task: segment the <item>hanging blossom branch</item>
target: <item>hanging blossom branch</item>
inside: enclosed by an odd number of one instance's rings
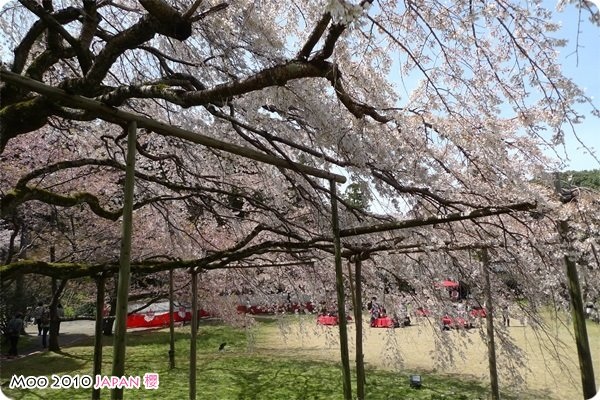
[[[122,214],[122,209],[109,209],[101,205],[101,201],[96,195],[86,192],[80,192],[68,194],[60,194],[44,188],[27,186],[31,182],[41,178],[46,178],[51,174],[70,169],[92,166],[108,167],[125,172],[126,166],[114,160],[85,158],[76,160],[64,161],[48,165],[30,172],[25,175],[18,180],[13,190],[0,197],[0,216],[8,216],[20,205],[30,201],[40,201],[48,204],[67,208],[76,206],[80,204],[88,204],[92,212],[101,217],[113,221],[118,219]],[[134,207],[138,209],[146,205],[165,201],[184,200],[192,200],[198,196],[202,196],[204,204],[207,197],[213,202],[227,208],[231,208],[216,197],[208,197],[209,194],[215,196],[234,196],[243,200],[253,207],[254,212],[263,211],[274,216],[288,227],[288,235],[291,231],[289,227],[304,229],[302,225],[294,222],[283,213],[253,194],[234,186],[222,188],[223,182],[215,182],[215,186],[200,185],[195,182],[188,183],[183,180],[178,182],[136,171],[135,176],[138,182],[146,182],[155,184],[179,194],[179,196],[160,195],[138,201]],[[152,159],[170,159],[170,157],[157,157],[141,151]],[[206,179],[207,177],[192,175],[198,179]],[[210,210],[214,215],[220,216],[215,210]]]
[[[216,252],[201,259],[162,262],[152,261],[132,263],[132,271],[142,271],[146,273],[161,271],[174,268],[218,269],[223,268],[232,263],[255,255],[281,251],[285,252],[316,249],[333,253],[333,237],[318,237],[311,240],[303,240],[299,237],[295,237],[296,241],[291,241],[289,237],[284,241],[268,240],[252,246],[246,246],[262,232],[270,229],[263,226],[257,226],[247,237],[233,247],[224,251]],[[372,226],[340,230],[340,236],[344,237],[437,224],[478,218],[509,213],[517,211],[529,211],[535,209],[537,205],[530,203],[521,203],[500,207],[489,207],[472,211],[468,213],[457,213],[448,215],[381,224]],[[51,276],[73,278],[92,275],[103,272],[115,272],[118,268],[117,264],[104,263],[95,265],[76,263],[51,263],[30,260],[16,262],[0,267],[0,274],[3,280],[8,278],[18,271],[25,273],[38,273]],[[350,257],[356,251],[346,250],[344,257]],[[388,250],[386,247],[379,250]]]

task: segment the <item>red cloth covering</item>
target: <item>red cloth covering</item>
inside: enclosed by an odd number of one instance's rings
[[[422,307],[416,308],[415,315],[420,316],[428,316],[431,314],[430,310],[426,309]]]
[[[381,317],[374,320],[372,327],[379,328],[392,328],[394,325],[393,321],[390,317],[384,316],[386,317]]]
[[[143,312],[128,315],[126,325],[127,329],[136,328],[150,328],[168,326],[169,324],[169,313]],[[182,309],[174,312],[174,322],[180,322],[191,321],[192,317],[192,313],[188,310]],[[204,310],[198,310],[198,316],[201,318],[210,316],[210,314]]]
[[[448,327],[451,328],[459,329],[461,328],[468,329],[471,327],[470,326],[469,322],[465,319],[461,317],[457,317],[453,318],[447,315],[444,315],[441,320],[443,325]]]
[[[484,308],[474,308],[470,311],[470,315],[475,318],[485,318],[487,314],[486,309]]]
[[[322,325],[327,325],[329,326],[338,324],[338,320],[337,316],[336,316],[321,315],[317,317],[317,324]]]

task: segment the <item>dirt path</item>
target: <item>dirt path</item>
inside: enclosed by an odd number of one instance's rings
[[[413,370],[435,371],[439,373],[458,374],[476,378],[486,383],[490,381],[484,328],[465,331],[443,331],[423,319],[414,326],[394,329],[374,329],[363,322],[365,363],[373,367],[408,372]],[[497,356],[499,367],[501,388],[509,387],[513,390],[533,390],[543,398],[554,398],[558,400],[582,398],[575,345],[569,329],[564,325],[554,326],[546,337],[541,337],[529,326],[515,325],[505,331],[522,351],[522,356],[510,356],[497,345]],[[256,344],[261,347],[309,358],[339,361],[338,328],[317,326],[313,318],[288,318],[268,328],[268,335]],[[592,324],[589,328],[590,344],[595,360],[596,383],[600,383],[600,326]],[[349,337],[354,339],[355,325],[349,324]],[[524,365],[520,366],[510,360],[523,359]],[[352,340],[350,349],[353,362],[355,348]],[[563,362],[563,366],[552,357],[556,353]],[[565,344],[555,344],[557,339]],[[502,335],[496,341],[503,342]]]
[[[94,336],[94,321],[82,320],[76,321],[65,321],[61,322],[59,341],[59,346],[64,347],[70,346],[86,338]],[[24,337],[20,340],[19,353],[19,358],[47,350],[42,347],[42,338],[37,335],[37,326],[32,324],[28,324],[25,330],[28,336],[26,341]],[[15,359],[6,357],[3,352],[0,358],[1,362],[10,362]]]

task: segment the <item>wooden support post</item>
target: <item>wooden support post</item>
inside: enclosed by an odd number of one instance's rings
[[[360,254],[356,256],[355,263],[355,292],[354,299],[355,297],[354,311],[356,335],[356,364],[357,386],[357,400],[364,400],[366,395],[365,392],[366,374],[365,376],[364,362],[362,320],[362,265],[361,256]]]
[[[344,400],[352,400],[351,373],[350,368],[348,344],[347,323],[345,308],[344,284],[342,266],[340,233],[338,213],[336,187],[336,181],[330,180],[331,203],[332,213],[332,227],[334,242],[335,262],[336,282],[336,286],[338,309],[338,320],[340,343],[341,357],[343,381]]]
[[[169,269],[169,328],[170,336],[169,359],[169,369],[175,369],[175,343],[174,320],[174,300],[173,273],[173,269]]]
[[[54,352],[59,352],[60,350],[59,342],[58,338],[59,322],[59,318],[57,310],[58,299],[60,295],[58,292],[58,281],[54,276],[51,280],[51,290],[52,296],[50,304],[48,305],[49,309],[50,324],[49,329],[47,340],[48,350]],[[56,262],[55,250],[55,246],[50,246],[50,262]]]
[[[128,304],[128,299],[130,279],[130,263],[132,232],[132,221],[135,165],[136,147],[136,136],[137,126],[136,122],[129,122],[128,127],[127,154],[126,167],[126,176],[124,188],[124,197],[122,229],[122,236],[120,252],[120,264],[117,294],[115,335],[113,349],[113,355],[112,376],[120,377],[124,375],[125,367],[126,335],[126,324]],[[123,388],[114,388],[111,393],[111,400],[121,400],[123,397]]]
[[[583,394],[583,399],[592,399],[596,394],[596,389],[594,372],[586,325],[581,291],[576,264],[567,253],[564,256],[570,301],[575,338],[579,362]],[[568,243],[567,233],[568,231],[568,221],[561,221],[559,225],[559,230],[564,242]]]
[[[569,253],[564,256],[570,301],[576,344],[578,355],[582,385],[584,399],[590,399],[595,396],[596,392],[595,380],[592,360],[588,337],[580,285],[576,263],[569,257]],[[558,230],[562,242],[566,245],[568,251],[572,250],[568,236],[569,227],[567,220],[559,221]],[[554,172],[554,183],[556,195],[562,195],[562,186],[559,172]],[[595,250],[592,246],[595,255]]]
[[[491,394],[492,400],[500,400],[496,355],[494,331],[494,323],[493,316],[495,311],[495,307],[493,307],[489,271],[490,264],[488,251],[484,247],[481,252],[483,264],[482,267],[485,283],[485,291],[487,308],[486,319],[487,336],[488,358],[491,388]]]
[[[97,295],[96,296],[96,309],[95,330],[94,343],[93,366],[93,370],[92,374],[94,380],[97,375],[102,375],[102,361],[103,339],[104,300],[105,294],[105,279],[104,275],[100,275],[96,280]],[[92,400],[101,400],[101,388],[94,388],[92,392]]]
[[[197,297],[198,293],[197,284],[197,278],[198,272],[192,269],[192,315],[191,328],[190,349],[189,372],[189,400],[196,400],[196,373],[197,351],[197,343],[198,317],[198,308]]]

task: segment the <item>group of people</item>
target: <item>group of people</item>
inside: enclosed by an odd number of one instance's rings
[[[367,304],[367,308],[370,313],[370,326],[373,327],[376,325],[375,322],[378,318],[386,317],[387,313],[384,306],[377,302],[377,297],[373,296]],[[405,327],[411,325],[411,320],[408,314],[405,309],[394,315],[392,319],[393,325],[395,327]]]
[[[41,336],[43,349],[48,347],[48,335],[50,328],[50,322],[51,322],[49,306],[44,305],[44,303],[40,301],[32,311],[30,316],[33,320],[35,325],[37,326],[38,336]],[[8,356],[11,357],[18,357],[18,344],[19,338],[24,330],[25,322],[25,318],[22,312],[16,312],[7,324],[6,331],[10,346]],[[57,324],[57,335],[60,331],[60,323],[64,316],[64,309],[60,302],[57,306],[57,315],[58,319]]]

